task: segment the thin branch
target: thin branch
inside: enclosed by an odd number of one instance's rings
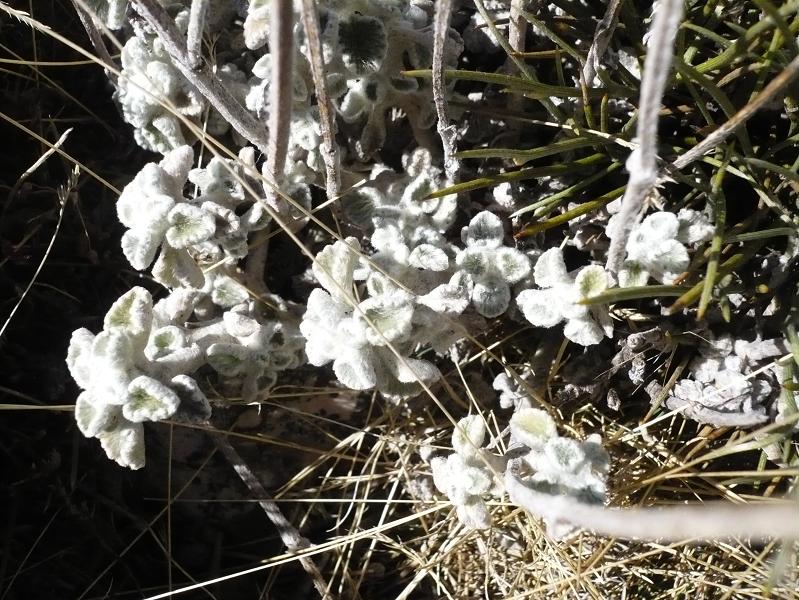
[[[243,482],[258,501],[270,521],[277,528],[278,534],[289,551],[296,552],[310,547],[310,542],[287,520],[278,506],[273,500],[266,500],[269,496],[263,486],[230,442],[227,436],[212,436],[218,449],[223,453]],[[305,570],[310,576],[321,598],[325,599],[332,597],[320,572],[313,560],[309,557],[302,556],[298,559]]]
[[[434,36],[432,66],[432,91],[438,119],[437,124],[437,130],[442,142],[444,154],[444,166],[448,177],[452,182],[456,182],[461,163],[455,158],[456,148],[456,127],[450,123],[449,119],[446,99],[444,95],[444,61],[446,44],[453,8],[453,0],[437,0],[434,20]]]
[[[275,211],[286,216],[290,223],[290,208],[287,202],[274,192],[282,181],[289,142],[293,99],[294,38],[293,34],[294,14],[292,3],[284,0],[271,0],[270,11],[270,31],[269,42],[271,62],[271,73],[269,107],[269,139],[265,175],[272,185],[265,186],[267,201]],[[268,293],[264,280],[264,271],[268,254],[270,232],[268,228],[254,235],[254,246],[248,256],[245,269],[245,276],[250,291],[260,296]],[[300,227],[305,220],[299,220],[291,226]]]
[[[740,505],[720,502],[654,507],[610,508],[599,505],[590,505],[568,496],[556,496],[538,492],[528,487],[508,470],[505,477],[506,489],[513,503],[553,524],[568,524],[609,537],[657,541],[664,543],[688,540],[716,540],[730,538],[747,538],[758,543],[773,538],[788,540],[799,540],[799,505],[794,501]]]
[[[703,156],[706,152],[724,141],[759,110],[783,90],[799,73],[799,55],[790,62],[782,72],[769,82],[763,90],[750,102],[733,115],[728,121],[715,130],[702,141],[679,157],[668,168],[679,170]]]
[[[101,34],[97,28],[92,17],[84,10],[76,0],[71,1],[79,18],[100,61],[110,67],[115,68],[116,65],[107,48]],[[105,70],[107,76],[114,86],[117,87],[117,77],[113,70],[106,67]]]
[[[335,115],[331,99],[328,93],[325,75],[318,16],[315,0],[302,0],[301,12],[310,58],[310,62],[319,112],[321,132],[323,140],[322,155],[326,170],[326,189],[328,200],[337,199],[340,193],[339,154],[335,138],[336,129]]]
[[[166,11],[156,0],[132,0],[131,5],[148,23],[154,30],[167,49],[176,66],[186,78],[208,101],[237,132],[254,145],[265,155],[268,151],[268,139],[266,130],[261,123],[240,104],[220,82],[207,63],[203,62],[197,70],[191,68],[186,43],[175,24]]]
[[[196,70],[202,65],[202,39],[209,0],[192,0],[190,9],[187,36],[187,51],[188,65],[191,69]]]
[[[674,52],[674,40],[683,14],[683,0],[663,0],[658,5],[653,20],[642,80],[637,127],[637,138],[639,146],[627,159],[626,165],[630,175],[611,236],[606,268],[613,276],[618,272],[625,258],[627,241],[631,231],[637,222],[645,200],[655,185],[657,178],[657,127],[661,101],[669,75]]]
[[[623,0],[610,0],[605,13],[603,17],[598,24],[594,36],[592,44],[587,54],[586,61],[583,67],[582,76],[585,86],[588,87],[593,87],[595,77],[602,58],[607,50],[613,34],[618,22],[620,10]]]

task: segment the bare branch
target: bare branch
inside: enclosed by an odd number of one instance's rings
[[[618,22],[619,14],[623,0],[610,0],[603,17],[598,24],[595,33],[592,44],[587,54],[586,61],[583,67],[582,76],[585,86],[590,87],[594,86],[594,81],[600,62],[606,51]]]
[[[553,495],[538,492],[528,487],[508,470],[506,474],[505,485],[512,502],[533,514],[555,524],[568,524],[606,536],[627,539],[637,539],[667,542],[690,540],[711,540],[742,537],[755,541],[764,541],[771,538],[790,540],[799,539],[799,506],[794,501],[740,505],[720,502],[654,507],[610,508],[599,505],[589,505],[569,496]]]
[[[286,518],[276,503],[267,499],[269,496],[263,486],[230,442],[227,436],[215,436],[213,438],[219,450],[223,453],[238,475],[248,488],[253,496],[258,498],[258,502],[266,514],[268,518],[275,526],[281,539],[289,551],[295,552],[310,547],[310,543]],[[303,567],[310,576],[321,598],[332,598],[321,574],[313,560],[309,557],[299,557],[298,559]]]
[[[461,163],[454,157],[456,150],[456,127],[449,122],[447,104],[444,94],[444,62],[445,50],[453,8],[453,0],[437,0],[434,21],[434,35],[432,69],[432,91],[438,119],[437,130],[442,142],[444,154],[444,166],[448,177],[451,181],[456,182]]]
[[[616,225],[610,233],[611,239],[606,266],[607,270],[614,275],[618,272],[625,258],[627,242],[631,231],[637,222],[645,200],[655,185],[657,177],[657,126],[662,97],[669,77],[674,51],[674,41],[683,11],[683,0],[664,0],[658,4],[654,16],[642,80],[637,127],[638,148],[628,157],[626,165],[630,175],[616,220]]]
[[[325,76],[318,16],[315,0],[302,0],[302,18],[307,40],[312,74],[314,83],[318,106],[321,130],[323,139],[322,154],[326,169],[326,190],[329,201],[338,197],[340,192],[340,180],[338,147],[335,140],[336,125],[335,116],[331,99],[328,93]]]
[[[188,66],[194,70],[198,69],[202,63],[202,38],[209,0],[192,0],[190,9],[187,36],[188,62]]]
[[[107,48],[100,32],[97,28],[92,17],[88,14],[76,0],[72,0],[73,5],[94,49],[102,63],[106,65],[105,72],[109,79],[116,88],[117,84],[117,77],[114,72],[116,65]]]
[[[155,0],[132,0],[131,5],[150,25],[164,44],[174,61],[175,65],[187,79],[209,102],[236,131],[260,150],[263,154],[268,154],[268,140],[266,130],[230,93],[221,83],[211,70],[207,63],[203,63],[197,70],[191,68],[186,44],[176,26],[164,8]]]
[[[799,75],[799,55],[789,63],[783,71],[767,84],[763,90],[750,102],[739,110],[726,122],[714,131],[698,144],[679,157],[671,164],[669,168],[679,170],[703,156],[706,152],[721,143],[732,134],[759,110],[776,96],[792,81]]]

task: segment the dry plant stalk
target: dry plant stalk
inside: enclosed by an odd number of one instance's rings
[[[317,8],[314,0],[303,0],[301,6],[301,14],[304,28],[306,33],[312,74],[318,106],[323,143],[321,151],[326,170],[326,191],[329,201],[338,198],[340,191],[340,180],[338,146],[335,140],[336,124],[332,101],[328,93],[326,82]]]
[[[511,500],[533,514],[558,523],[566,523],[609,537],[669,542],[688,540],[714,540],[730,538],[746,538],[760,542],[773,538],[788,540],[799,540],[799,507],[794,500],[774,504],[735,505],[720,502],[664,507],[611,508],[583,503],[572,497],[544,494],[533,490],[508,471],[505,478],[505,485]]]
[[[202,38],[209,0],[192,0],[190,9],[187,36],[188,64],[192,69],[198,69],[202,63]]]
[[[264,154],[268,154],[268,137],[265,129],[230,93],[213,73],[207,64],[202,64],[196,69],[191,68],[187,46],[173,21],[163,7],[156,0],[132,0],[132,6],[150,25],[164,44],[174,61],[175,65],[186,78],[229,123],[239,134],[252,143]]]
[[[444,57],[449,27],[453,9],[453,0],[439,0],[436,5],[436,9],[434,21],[434,35],[432,69],[432,92],[438,118],[437,130],[441,139],[444,153],[444,165],[446,173],[452,182],[456,182],[460,166],[459,161],[455,158],[456,148],[456,128],[449,120],[447,104],[444,87]]]
[[[218,448],[232,465],[237,474],[256,498],[269,519],[275,526],[282,541],[288,550],[294,552],[310,547],[310,543],[285,517],[276,503],[267,499],[268,495],[262,484],[252,472],[226,436],[214,436],[214,440]],[[328,599],[332,597],[320,572],[312,558],[301,555],[298,559],[305,570],[310,576],[321,598]]]
[[[630,175],[617,218],[617,225],[612,235],[605,269],[615,276],[624,260],[628,238],[637,221],[644,202],[657,181],[657,134],[658,116],[665,87],[669,77],[674,51],[674,40],[683,12],[683,0],[663,0],[657,7],[653,20],[641,86],[640,102],[638,111],[637,134],[638,148],[628,157],[626,165]]]

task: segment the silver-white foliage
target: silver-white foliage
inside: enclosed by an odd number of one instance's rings
[[[191,119],[199,119],[202,113],[204,102],[198,91],[190,85],[174,65],[165,46],[158,37],[147,32],[144,27],[139,27],[136,35],[127,40],[121,54],[122,69],[118,82],[117,98],[120,103],[125,120],[133,126],[135,140],[145,149],[163,153],[185,144],[187,140],[181,122],[174,112]],[[177,20],[184,34],[188,12],[184,11]]]
[[[646,285],[650,277],[662,283],[670,283],[689,266],[690,259],[687,246],[709,240],[713,236],[714,227],[703,214],[691,209],[681,209],[678,214],[662,211],[651,214],[632,230],[626,246],[626,258],[619,273],[619,283],[622,287]],[[608,232],[613,231],[613,225],[616,217],[612,217],[608,226]]]
[[[156,314],[149,291],[135,287],[115,302],[105,316],[103,329],[97,336],[86,329],[75,330],[71,338],[67,359],[70,372],[83,391],[76,400],[75,415],[78,426],[85,436],[98,438],[109,457],[123,466],[137,469],[144,466],[145,456],[142,422],[168,419],[174,415],[183,401],[191,405],[185,408],[194,413],[211,414],[208,402],[189,375],[204,363],[203,349],[188,340],[180,328],[160,326],[159,319],[168,309],[164,306]]]
[[[300,330],[306,340],[306,353],[311,364],[321,366],[332,362],[334,372],[341,383],[353,389],[362,390],[375,388],[388,397],[401,397],[419,393],[418,381],[430,383],[439,377],[439,372],[430,361],[411,358],[410,354],[416,345],[413,338],[416,307],[413,295],[396,287],[358,302],[353,292],[355,270],[360,258],[361,246],[355,238],[347,238],[324,248],[316,257],[313,270],[322,288],[316,288],[310,294]]]
[[[511,448],[518,443],[529,450],[521,457],[521,464],[513,465],[525,487],[555,499],[561,496],[569,496],[588,504],[603,504],[606,498],[607,478],[610,466],[610,457],[602,445],[600,435],[592,434],[582,441],[558,435],[555,423],[546,411],[534,408],[521,408],[516,411],[510,421],[511,437]],[[561,537],[573,530],[569,524],[546,518],[546,511],[540,511],[544,514],[549,534],[555,537]]]
[[[725,335],[715,339],[711,337],[700,345],[700,354],[689,364],[693,378],[680,379],[671,391],[666,404],[671,409],[678,409],[688,418],[718,427],[750,427],[769,421],[772,417],[769,412],[769,403],[779,391],[774,374],[758,369],[764,360],[784,354],[787,350],[784,340],[774,339],[749,342]]]
[[[550,248],[540,256],[534,268],[534,279],[540,289],[532,289],[521,291],[517,297],[517,302],[525,317],[532,324],[541,327],[552,327],[565,321],[564,334],[567,339],[584,346],[598,344],[605,336],[612,337],[613,327],[606,305],[582,305],[580,301],[604,292],[608,286],[608,278],[604,269],[597,265],[591,265],[580,268],[574,273],[568,273],[561,248]]]
[[[485,497],[500,497],[502,492],[493,472],[498,471],[501,475],[503,468],[502,459],[482,448],[486,435],[486,426],[480,415],[471,415],[460,420],[453,430],[452,439],[453,453],[446,456],[436,456],[430,461],[434,482],[439,491],[445,494],[455,507],[460,521],[467,527],[475,529],[485,529],[490,527],[492,520],[485,501]]]
[[[511,298],[511,285],[520,281],[530,273],[530,266],[528,257],[517,249],[503,245],[504,232],[502,223],[499,217],[486,211],[477,214],[461,232],[461,238],[465,248],[457,252],[456,261],[459,270],[467,274],[472,284],[471,301],[478,313],[489,318],[497,317],[507,311]]]
[[[117,204],[117,212],[120,220],[128,229],[122,237],[122,249],[131,266],[139,270],[147,269],[158,256],[152,268],[154,279],[169,288],[184,287],[201,288],[213,284],[213,280],[221,273],[217,269],[207,278],[199,266],[224,262],[228,267],[248,254],[247,237],[250,232],[260,230],[268,224],[269,218],[260,201],[248,199],[236,176],[243,176],[234,162],[213,158],[204,169],[191,169],[195,155],[190,147],[182,146],[167,153],[159,163],[148,163],[124,189]],[[198,186],[200,193],[196,198],[185,197],[183,190],[188,179]]]

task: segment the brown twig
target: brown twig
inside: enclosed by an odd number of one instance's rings
[[[310,543],[285,517],[276,503],[267,499],[269,496],[263,486],[230,442],[227,436],[215,436],[213,438],[216,445],[230,463],[242,481],[248,488],[251,494],[258,499],[258,503],[264,511],[271,523],[275,526],[282,541],[289,551],[294,552],[310,547]],[[311,557],[301,557],[297,558],[302,566],[312,579],[313,583],[321,598],[326,599],[333,598],[318,568]]]
[[[449,120],[446,98],[444,94],[444,62],[445,50],[453,7],[453,0],[437,0],[434,21],[434,36],[432,66],[432,91],[438,119],[437,130],[441,139],[444,153],[444,166],[448,177],[452,182],[456,182],[460,165],[459,161],[455,158],[456,148],[456,128]]]
[[[196,70],[191,68],[186,43],[175,24],[166,11],[156,0],[132,0],[131,5],[149,24],[166,47],[176,66],[186,78],[208,101],[237,132],[254,145],[265,155],[268,151],[268,139],[266,130],[230,93],[220,82],[207,63],[203,63]]]
[[[702,141],[679,157],[668,168],[679,170],[703,156],[709,150],[721,143],[732,134],[760,109],[768,103],[790,83],[799,73],[799,55],[788,64],[782,72],[769,82],[761,92],[750,102],[739,110],[727,121]]]
[[[595,77],[601,60],[607,49],[618,22],[622,0],[610,0],[607,7],[604,15],[597,26],[591,46],[588,51],[582,73],[583,82],[586,87],[591,87]]]
[[[302,0],[301,9],[302,20],[306,35],[312,74],[318,106],[323,143],[322,148],[322,156],[326,170],[326,190],[329,201],[338,198],[340,191],[339,156],[335,136],[336,131],[335,116],[331,99],[328,93],[326,82],[319,24],[315,0]]]
[[[115,87],[117,86],[117,77],[114,71],[116,65],[107,48],[98,29],[97,28],[92,17],[88,14],[76,0],[71,1],[79,18],[88,36],[91,43],[101,62],[113,68],[114,69],[105,68],[106,75]]]
[[[270,35],[269,39],[271,63],[271,78],[269,106],[269,141],[264,174],[268,181],[265,187],[267,201],[275,211],[286,217],[287,222],[291,223],[289,204],[276,193],[276,188],[280,183],[284,172],[290,134],[293,96],[294,40],[293,32],[294,16],[292,3],[281,0],[272,0],[270,8]],[[245,273],[246,282],[250,291],[260,296],[268,293],[264,280],[264,271],[268,254],[270,232],[268,228],[254,235],[253,245],[246,262]],[[299,227],[302,221],[295,224]]]

